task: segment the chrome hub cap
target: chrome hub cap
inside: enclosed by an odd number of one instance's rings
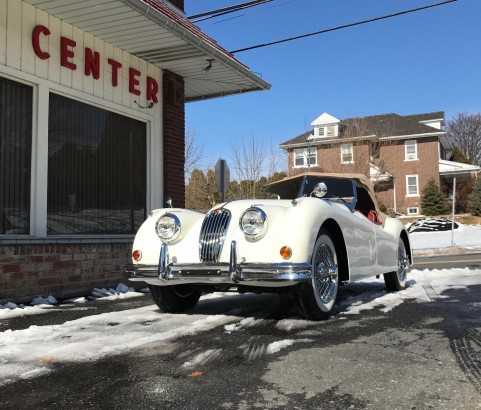
[[[319,248],[316,255],[315,260],[314,280],[313,280],[315,291],[322,303],[327,304],[333,300],[337,292],[337,286],[338,268],[334,260],[334,257],[332,252],[328,245],[322,244]]]
[[[408,267],[409,265],[409,258],[407,257],[405,248],[403,243],[401,241],[398,246],[398,271],[397,269],[398,280],[402,283],[406,280]]]

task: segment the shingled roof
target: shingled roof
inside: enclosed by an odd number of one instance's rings
[[[430,121],[435,120],[444,119],[444,112],[442,111],[439,111],[435,112],[409,115],[403,117],[419,122]]]
[[[355,128],[357,129],[356,137],[371,137],[375,136],[379,138],[394,137],[402,137],[427,134],[444,134],[443,130],[438,130],[430,126],[417,122],[435,119],[444,118],[444,112],[436,112],[438,113],[416,114],[417,115],[402,116],[394,113],[354,118],[349,118],[341,121],[341,129],[339,138],[330,138],[316,139],[314,143],[331,143],[338,142],[343,138],[354,137],[348,130]],[[287,146],[308,143],[313,143],[312,139],[313,133],[311,130],[280,144],[280,147],[286,148]]]

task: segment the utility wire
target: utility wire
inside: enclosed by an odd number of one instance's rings
[[[288,38],[267,43],[257,45],[235,50],[229,52],[233,54],[251,50],[287,42],[295,40],[338,30],[365,24],[402,15],[419,11],[439,6],[458,1],[459,0],[446,0],[444,1],[425,6],[407,10],[391,14],[356,22],[343,25],[310,33]]]
[[[249,2],[231,6],[194,15],[186,17],[190,20],[196,20],[193,22],[197,22],[216,17],[241,10],[243,9],[252,7],[273,1],[274,0],[254,0]]]

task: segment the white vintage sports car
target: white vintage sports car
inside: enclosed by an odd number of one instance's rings
[[[332,174],[306,173],[267,185],[263,191],[263,199],[237,200],[215,206],[206,214],[183,209],[169,208],[152,211],[137,233],[133,244],[132,263],[125,266],[131,281],[144,281],[149,285],[153,299],[163,312],[178,312],[194,307],[203,293],[221,291],[290,293],[297,303],[302,316],[308,319],[317,320],[328,318],[336,300],[339,285],[365,278],[383,274],[386,286],[390,292],[405,289],[408,266],[413,263],[408,233],[401,222],[380,212],[377,207],[371,182],[362,174]]]

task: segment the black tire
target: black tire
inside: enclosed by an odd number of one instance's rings
[[[389,292],[393,292],[403,290],[407,287],[406,286],[407,274],[409,266],[409,260],[408,258],[405,244],[402,238],[399,239],[398,247],[397,264],[398,266],[397,271],[384,274],[384,279],[386,288]]]
[[[193,307],[196,305],[202,293],[200,288],[190,285],[157,286],[153,285],[149,285],[151,295],[154,301],[161,311],[168,313],[172,313],[184,311]]]
[[[301,316],[307,319],[316,321],[328,319],[330,316],[336,300],[339,282],[337,253],[334,244],[328,231],[322,229],[314,247],[311,261],[313,278],[311,282],[302,283],[296,286],[295,295]]]

